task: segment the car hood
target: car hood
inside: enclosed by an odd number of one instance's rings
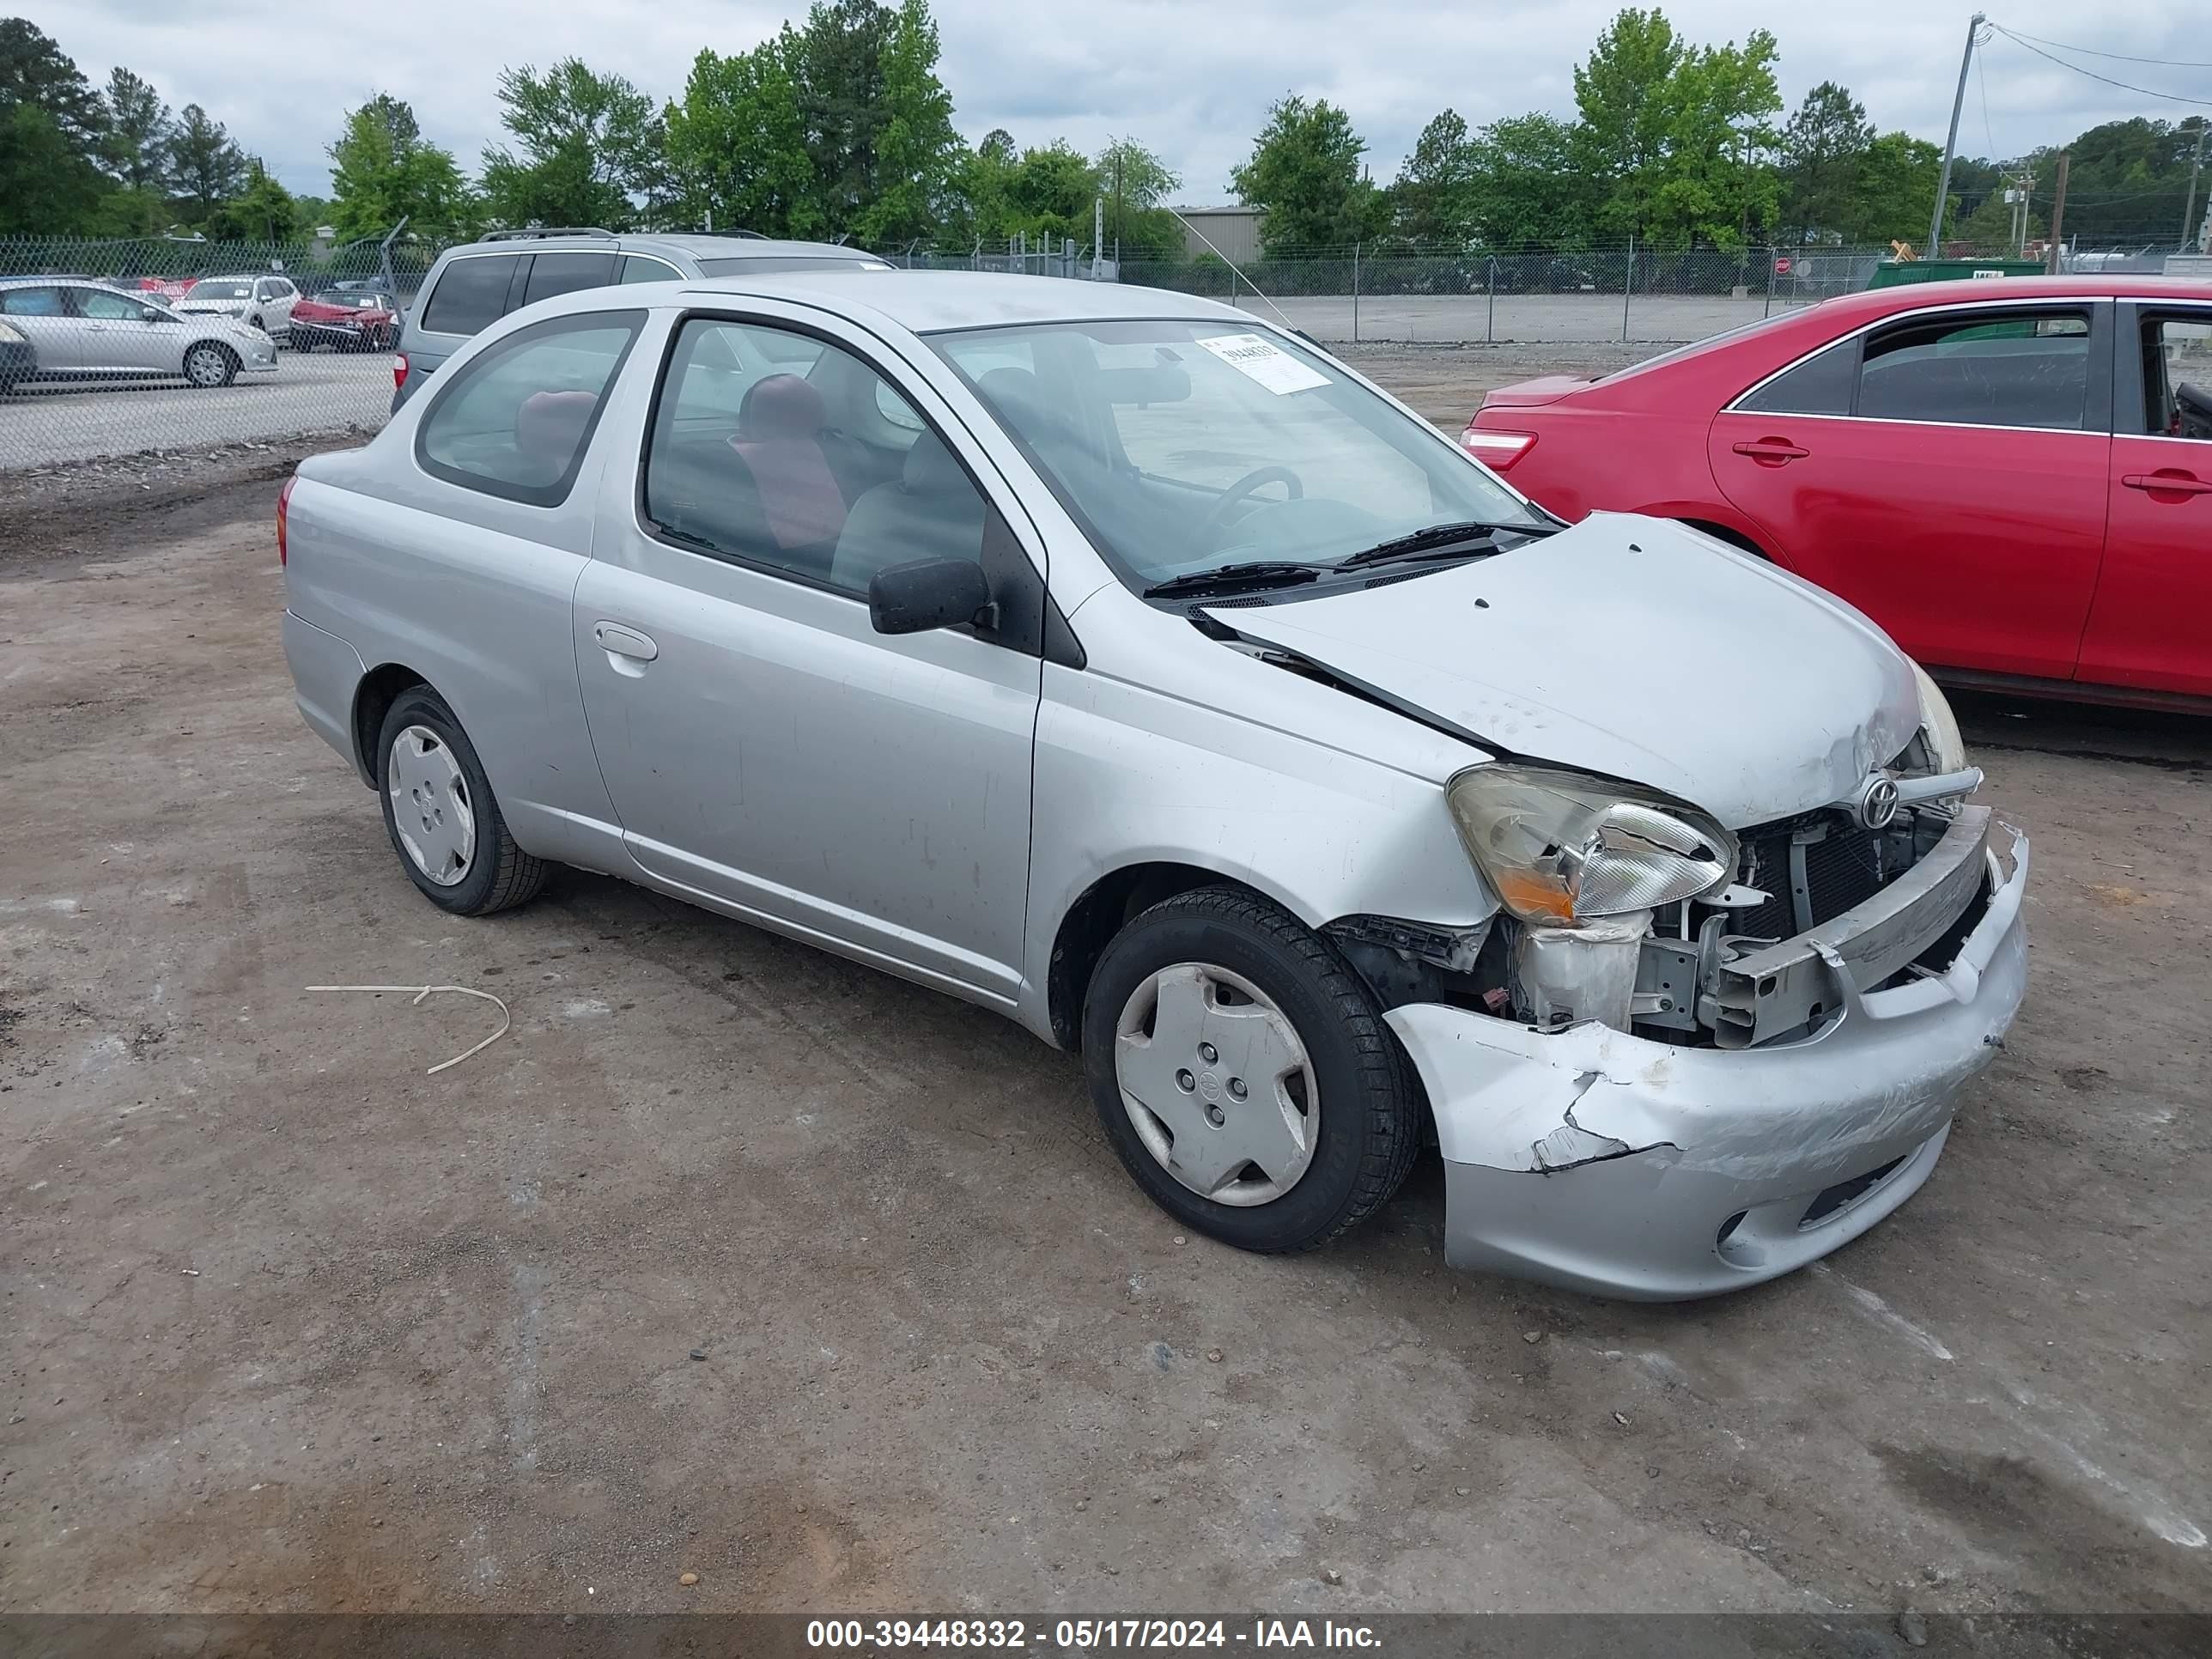
[[[1599,514],[1565,531],[1487,559],[1372,587],[1260,606],[1206,606],[1206,615],[1249,640],[1285,648],[1408,713],[1455,731],[1485,749],[1632,781],[1674,794],[1739,829],[1853,797],[1870,770],[1894,760],[1919,727],[1917,689],[1910,662],[1875,624],[1844,603],[1695,530],[1641,516]]]

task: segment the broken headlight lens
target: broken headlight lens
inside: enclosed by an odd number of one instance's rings
[[[1945,775],[1964,769],[1968,764],[1962,735],[1946,697],[1928,673],[1916,662],[1911,664],[1917,688],[1922,732],[1934,772]]]
[[[1447,801],[1462,841],[1509,911],[1522,921],[1557,926],[1650,908],[1695,896],[1726,882],[1735,869],[1738,849],[1735,837],[1703,811],[1662,794],[1569,771],[1534,766],[1492,763],[1461,771],[1448,784]]]

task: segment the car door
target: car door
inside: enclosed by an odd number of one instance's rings
[[[270,293],[262,307],[266,331],[281,339],[289,336],[291,317],[299,298],[298,290],[287,278],[270,278],[266,285]]]
[[[82,372],[86,365],[87,338],[82,322],[76,317],[61,286],[21,286],[0,290],[0,312],[25,335],[33,347],[41,374],[50,374]]]
[[[793,326],[794,313],[765,303],[745,316],[690,316],[672,334],[639,475],[608,471],[593,552],[576,592],[576,653],[593,743],[633,858],[657,882],[864,959],[986,1000],[1011,1001],[1019,986],[1028,869],[1031,750],[1041,687],[1042,574],[977,476],[992,476],[930,387],[884,370],[854,339]],[[893,636],[874,632],[866,597],[870,575],[886,565],[933,556],[981,561],[1000,600],[1000,623]]]
[[[2110,456],[2106,555],[2083,643],[2078,678],[2086,682],[2212,696],[2212,304],[2121,305],[2114,370],[2114,436]]]
[[[180,374],[185,344],[174,326],[166,326],[161,319],[167,314],[141,298],[102,288],[80,286],[68,290],[83,335],[84,368],[89,371],[114,374]]]
[[[2103,551],[2109,416],[2111,304],[2078,301],[1942,307],[1893,318],[1813,354],[1739,396],[1717,416],[1707,437],[1711,471],[1724,495],[1765,532],[1783,563],[1868,612],[1912,656],[1929,664],[2008,675],[2065,679],[2073,673]]]

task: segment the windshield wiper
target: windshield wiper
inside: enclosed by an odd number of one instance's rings
[[[1321,573],[1314,565],[1285,561],[1255,561],[1229,563],[1214,568],[1188,572],[1148,586],[1141,592],[1146,599],[1314,581]]]
[[[1341,570],[1418,556],[1448,556],[1464,550],[1492,544],[1499,532],[1540,536],[1549,532],[1546,527],[1516,524],[1466,521],[1436,525],[1385,541],[1346,557],[1332,568]]]

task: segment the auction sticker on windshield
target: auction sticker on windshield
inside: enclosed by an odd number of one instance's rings
[[[1329,384],[1328,377],[1314,370],[1256,333],[1241,333],[1200,339],[1199,344],[1269,391],[1279,396]]]

